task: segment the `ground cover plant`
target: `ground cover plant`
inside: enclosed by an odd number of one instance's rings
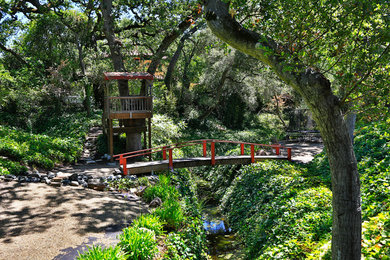
[[[99,114],[97,114],[93,117],[86,117],[85,114],[80,113],[69,116],[64,115],[64,117],[58,118],[47,124],[45,130],[40,134],[32,133],[19,129],[8,126],[0,125],[0,157],[0,174],[19,174],[25,172],[27,166],[49,169],[53,168],[56,164],[67,163],[71,163],[77,161],[82,152],[84,139],[90,127],[98,122]]]

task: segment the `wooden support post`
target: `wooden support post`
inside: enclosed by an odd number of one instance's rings
[[[276,155],[280,155],[280,148],[278,145],[276,148],[275,146],[276,154]]]
[[[173,148],[169,148],[169,169],[173,170]]]
[[[166,147],[165,145],[162,149],[163,155],[163,160],[166,160]]]
[[[287,155],[287,157],[289,161],[291,161],[292,153],[291,155],[292,148],[287,148],[288,157]]]
[[[241,155],[244,155],[244,143],[242,143],[240,144],[241,148]]]
[[[152,141],[151,132],[151,118],[148,118],[148,134],[149,148],[152,148],[152,144],[151,139]],[[149,161],[152,161],[152,155],[150,152],[149,157]]]
[[[146,136],[147,138],[146,133],[147,132],[143,132],[143,137],[144,141],[143,139],[144,143],[143,141],[144,145],[143,143],[144,147],[143,145],[144,148],[142,149],[147,149],[148,148],[147,145]]]
[[[112,119],[108,119],[108,144],[109,148],[108,146],[110,157],[110,161],[113,162],[113,132]]]
[[[205,140],[203,140],[203,157],[207,157],[207,141]]]
[[[213,140],[211,143],[211,165],[214,166],[215,164],[215,143]]]
[[[254,146],[252,143],[251,148],[251,163],[254,163],[255,161],[255,160],[254,153],[255,155],[254,150]]]

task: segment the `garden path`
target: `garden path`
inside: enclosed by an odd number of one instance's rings
[[[50,259],[75,259],[78,250],[84,251],[87,245],[98,244],[106,246],[117,243],[116,236],[123,227],[138,215],[147,211],[147,207],[138,197],[125,198],[118,194],[106,192],[100,192],[90,189],[86,189],[79,187],[64,186],[58,189],[45,184],[35,183],[0,182],[0,259],[35,259],[39,260]]]

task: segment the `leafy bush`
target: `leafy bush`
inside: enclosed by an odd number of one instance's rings
[[[124,229],[122,234],[118,235],[120,240],[119,244],[127,254],[127,259],[132,260],[140,260],[153,259],[157,252],[158,252],[157,243],[155,236],[155,232],[149,229],[145,228],[128,227]]]
[[[177,199],[179,195],[178,192],[175,187],[171,185],[171,179],[169,176],[161,175],[160,178],[160,182],[155,185],[148,187],[145,191],[143,195],[143,197],[147,202],[151,202],[154,198],[159,197],[163,201],[167,200],[169,198]]]
[[[159,217],[150,214],[148,215],[142,215],[140,216],[133,222],[132,227],[137,228],[146,228],[155,232],[156,235],[160,235],[164,233],[163,230],[163,222],[160,221]]]
[[[184,219],[185,219],[183,211],[180,204],[176,199],[172,198],[169,198],[163,202],[162,206],[156,209],[153,214],[159,217],[164,223],[165,221],[165,226],[169,229],[177,230],[183,223]]]
[[[80,260],[104,260],[108,259],[113,260],[123,260],[127,259],[126,255],[125,254],[121,249],[121,248],[117,246],[115,247],[102,248],[99,246],[94,246],[90,248],[88,248],[88,251],[84,252],[83,253],[78,255],[77,259]]]

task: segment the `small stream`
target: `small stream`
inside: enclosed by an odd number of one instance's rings
[[[240,251],[240,246],[236,239],[235,235],[232,231],[227,222],[220,213],[217,206],[207,206],[203,211],[203,217],[204,229],[206,230],[208,243],[209,253],[212,258],[216,260],[233,259],[243,259],[243,255]]]

